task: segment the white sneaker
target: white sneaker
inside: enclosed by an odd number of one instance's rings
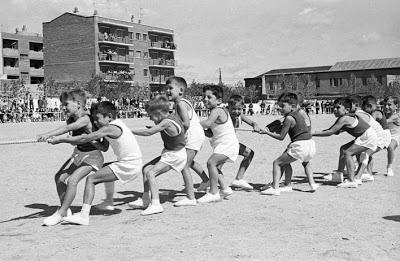
[[[94,206],[97,209],[104,211],[114,211],[115,209],[113,202],[105,201],[102,202]]]
[[[206,203],[217,202],[221,200],[221,198],[220,193],[213,194],[209,193],[206,193],[205,195],[197,200],[198,203]]]
[[[208,182],[201,182],[198,188],[197,187],[197,191],[206,191],[208,187],[209,189],[210,185],[210,181],[206,181]]]
[[[356,182],[353,182],[346,180],[345,181],[337,185],[337,187],[344,188],[357,188],[358,186]]]
[[[385,176],[392,176],[390,177],[394,176],[394,172],[393,172],[392,168],[388,168],[387,171],[387,175]]]
[[[197,204],[197,203],[196,199],[190,199],[186,197],[185,198],[174,203],[175,208],[176,207],[187,206],[196,206]]]
[[[361,179],[363,182],[374,181],[374,176],[372,174],[368,173],[364,173],[363,175],[362,173]]]
[[[160,213],[164,211],[163,207],[159,204],[154,205],[150,204],[145,210],[140,213],[142,216],[155,214]]]
[[[74,215],[68,217],[64,217],[63,221],[75,224],[84,225],[88,225],[89,223],[89,216],[85,216],[80,213],[82,212],[80,212],[73,214]]]
[[[261,187],[260,190],[261,191],[265,190],[271,187],[272,187],[272,182],[270,182],[266,184]]]
[[[68,208],[67,211],[67,217],[72,216],[73,213],[72,212],[70,208]]]
[[[363,185],[362,184],[362,179],[354,179],[354,182],[359,186]]]
[[[227,189],[221,190],[220,189],[219,195],[220,193],[220,197],[223,199],[226,198],[231,195],[233,194],[233,190],[229,187],[225,188]]]
[[[282,192],[292,192],[293,190],[292,186],[283,186],[279,188],[279,191]]]
[[[150,204],[145,204],[142,199],[143,198],[139,198],[136,200],[128,203],[128,206],[134,209],[143,209],[147,208]]]
[[[63,221],[63,217],[59,214],[58,210],[50,216],[45,218],[43,221],[43,225],[48,226],[53,226],[58,224],[62,222]]]
[[[244,179],[236,180],[236,179],[232,181],[231,186],[236,188],[240,188],[246,190],[253,190],[253,186],[252,186],[249,184]]]
[[[332,176],[334,175],[330,174],[326,174],[328,175],[325,175],[322,177],[323,179],[328,181],[332,181],[333,177]]]
[[[275,189],[272,187],[271,187],[266,190],[261,191],[260,193],[263,195],[273,195],[277,196],[280,195],[280,189]]]

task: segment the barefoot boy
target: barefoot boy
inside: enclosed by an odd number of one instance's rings
[[[91,206],[95,193],[95,185],[106,182],[112,182],[118,180],[124,183],[131,181],[140,175],[142,164],[142,155],[136,139],[127,126],[121,120],[116,119],[117,111],[114,105],[108,101],[103,101],[97,104],[93,104],[94,119],[96,124],[100,129],[89,134],[72,137],[55,137],[48,140],[53,144],[63,143],[78,144],[83,144],[103,138],[107,140],[112,148],[117,160],[103,167],[87,178],[85,186],[83,205],[81,211],[69,217],[65,217],[63,221],[83,225],[88,225]]]

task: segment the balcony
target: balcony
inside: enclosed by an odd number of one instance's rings
[[[155,49],[162,50],[175,51],[175,50],[177,46],[172,42],[164,41],[166,42],[157,41],[159,42],[150,42],[150,46],[149,49]]]
[[[122,71],[116,71],[112,72],[106,72],[108,73],[102,72],[98,75],[104,79],[104,81],[109,81],[113,82],[118,81],[129,81],[127,82],[133,81],[134,77],[134,75],[135,74]]]
[[[155,59],[150,59],[149,62],[149,66],[160,67],[176,67],[177,65],[177,61],[175,60],[156,59]]]
[[[100,42],[104,42],[104,43],[120,45],[127,46],[133,45],[133,41],[127,37],[119,37],[112,35],[114,34],[109,34],[105,35],[104,33],[99,33],[98,36],[98,41]]]
[[[130,64],[134,63],[134,59],[132,56],[126,55],[119,55],[114,52],[110,53],[100,53],[102,52],[98,53],[99,57],[99,62],[114,63]]]
[[[167,76],[166,78],[165,75],[161,75],[155,76],[151,75],[149,78],[150,85],[151,84],[165,84],[166,80]]]
[[[41,51],[37,51],[29,50],[29,53],[28,54],[30,59],[43,60],[43,52]]]
[[[15,67],[5,66],[3,69],[3,73],[8,75],[19,76],[20,74],[20,72],[19,67]]]
[[[3,48],[3,56],[8,57],[19,57],[19,50],[14,48]]]
[[[44,75],[44,69],[42,68],[36,68],[30,67],[29,74],[30,72],[30,76],[39,77],[43,77]]]

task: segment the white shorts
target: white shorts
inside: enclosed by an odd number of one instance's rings
[[[199,152],[204,142],[205,136],[204,131],[200,124],[197,125],[194,126],[190,126],[186,133],[186,137],[187,141],[185,148],[187,149],[191,149]]]
[[[371,127],[367,129],[360,137],[356,138],[354,144],[370,149],[374,151],[377,149],[377,146],[379,142],[376,132],[372,127]]]
[[[301,140],[290,143],[287,148],[286,151],[290,156],[294,158],[303,162],[309,162],[314,156],[316,152],[315,142],[311,139],[309,140]]]
[[[175,151],[164,149],[163,150],[161,154],[160,162],[162,162],[170,166],[175,170],[180,173],[184,168],[186,164],[187,160],[186,148],[182,148],[182,149]]]
[[[114,174],[122,183],[126,183],[133,180],[138,177],[141,173],[143,164],[141,159],[136,159],[138,160],[123,160],[114,162],[107,166],[109,166],[110,167]]]
[[[226,138],[221,142],[220,140],[214,142],[211,138],[210,142],[213,149],[213,153],[225,155],[229,160],[231,162],[235,162],[238,156],[239,152],[239,143],[237,139],[237,138]]]
[[[96,170],[98,170],[102,167],[104,162],[104,158],[100,150],[95,150],[87,152],[83,152],[75,148],[73,153],[70,159],[70,162],[75,165],[78,166],[82,165],[84,163],[92,167]]]
[[[388,148],[391,142],[392,137],[390,131],[391,130],[385,129],[380,137],[378,137],[379,141],[378,146],[380,149]]]

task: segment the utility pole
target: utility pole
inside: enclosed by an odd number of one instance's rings
[[[221,86],[223,85],[222,78],[221,68],[219,68],[219,81],[218,85]]]

